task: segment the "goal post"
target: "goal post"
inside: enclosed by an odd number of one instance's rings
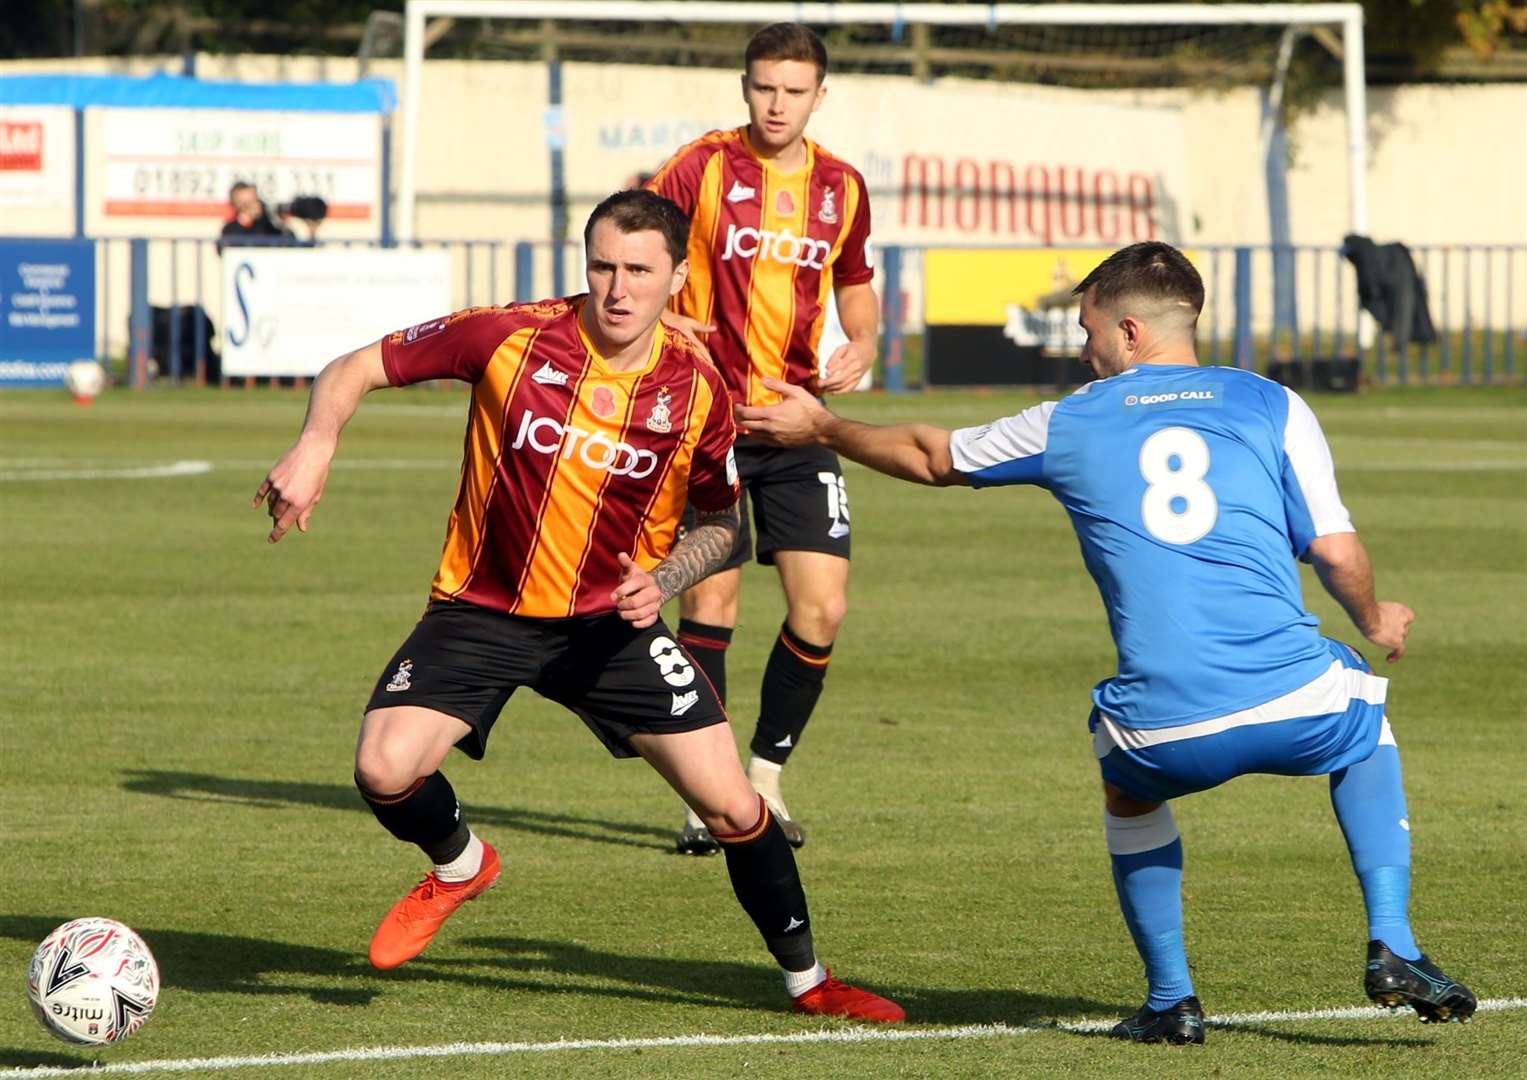
[[[398,163],[396,235],[403,243],[417,239],[417,153],[421,111],[422,68],[431,19],[484,19],[522,21],[732,24],[762,25],[778,21],[796,21],[816,26],[971,27],[976,29],[1018,26],[1071,27],[1251,26],[1339,30],[1346,132],[1349,231],[1365,236],[1368,232],[1366,106],[1362,7],[1358,3],[1102,4],[1043,4],[817,3],[692,0],[407,0],[404,23],[401,144]]]

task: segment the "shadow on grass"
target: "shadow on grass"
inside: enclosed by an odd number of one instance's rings
[[[354,786],[226,777],[198,773],[158,770],[126,770],[122,786],[127,791],[180,800],[231,803],[260,809],[297,806],[365,812],[366,808]],[[492,826],[531,834],[672,852],[674,830],[647,825],[531,810],[472,805],[466,807],[468,819],[474,825]]]
[[[38,1068],[47,1066],[60,1067],[86,1067],[87,1063],[86,1059],[61,1053],[30,1050],[13,1047],[0,1047],[0,1066],[7,1067]]]
[[[265,997],[302,996],[318,1004],[346,1007],[366,1006],[395,985],[439,984],[533,995],[568,995],[668,1005],[688,1005],[777,1014],[788,1008],[781,982],[759,945],[752,963],[611,953],[564,941],[479,935],[447,943],[386,974],[370,968],[359,945],[353,952],[250,937],[170,928],[137,927],[159,962],[164,993],[234,993]],[[901,1001],[914,1024],[1042,1024],[1051,1019],[1110,1012],[1110,1006],[1080,998],[1038,995],[1016,990],[957,990],[911,987],[893,983],[867,986]],[[36,943],[68,917],[53,915],[0,915],[0,937]],[[0,1062],[15,1065],[74,1063],[81,1059],[62,1055],[0,1048]],[[840,973],[853,980],[851,968]]]
[[[786,1003],[780,976],[760,954],[760,962],[744,963],[615,954],[564,941],[485,936],[463,939],[462,946],[492,953],[490,964],[509,971],[550,972],[579,982],[567,987],[582,992],[672,1003],[685,1003],[776,1011]],[[1036,1024],[1089,1012],[1108,1012],[1112,1006],[1081,998],[1032,994],[1014,989],[957,990],[911,987],[899,983],[869,984],[857,980],[850,966],[834,973],[855,984],[893,998],[906,1008],[911,1022],[919,1024]],[[483,964],[473,957],[436,961],[442,967]]]
[[[1303,1045],[1342,1047],[1377,1047],[1412,1050],[1429,1050],[1436,1046],[1435,1040],[1424,1035],[1414,1037],[1386,1036],[1374,1037],[1352,1036],[1337,1036],[1306,1032],[1293,1032],[1259,1024],[1237,1025],[1232,1031],[1273,1040]]]

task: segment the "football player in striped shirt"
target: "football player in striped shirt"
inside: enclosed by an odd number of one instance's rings
[[[746,780],[722,705],[708,682],[660,619],[660,606],[724,560],[736,536],[738,491],[729,395],[718,373],[689,340],[658,322],[666,302],[684,284],[688,218],[670,202],[647,191],[612,195],[593,212],[585,231],[589,294],[571,298],[462,312],[401,331],[328,364],[315,383],[300,439],[275,465],[254,496],[272,515],[271,543],[294,525],[304,531],[321,496],[340,432],[369,390],[449,377],[473,384],[459,491],[426,611],[376,682],[357,741],[354,777],[364,800],[387,831],[422,850],[434,866],[384,917],[370,944],[371,964],[391,969],[418,955],[453,911],[497,883],[500,858],[470,827],[440,766],[453,745],[478,760],[500,712],[517,688],[529,688],[575,712],[615,757],[643,756],[700,816],[723,848],[734,891],[780,965],[796,1011],[895,1022],[905,1015],[895,1003],[832,978],[815,957],[806,902],[791,848],[769,808]],[[674,543],[685,503],[696,509],[696,525]]]
[[[1387,683],[1356,649],[1318,633],[1318,620],[1304,605],[1298,560],[1307,561],[1362,635],[1393,663],[1403,656],[1414,613],[1402,603],[1377,600],[1371,563],[1338,492],[1331,454],[1314,413],[1296,393],[1244,369],[1199,366],[1193,342],[1205,288],[1191,262],[1169,244],[1142,241],[1112,254],[1076,287],[1086,342],[1080,357],[1100,378],[1058,402],[1046,402],[992,423],[951,432],[918,423],[879,427],[836,418],[804,392],[788,388],[782,405],[739,409],[738,419],[758,436],[789,445],[819,442],[884,473],[925,484],[988,487],[1028,483],[1048,489],[1066,509],[1102,599],[1117,651],[1117,671],[1092,689],[1089,726],[1103,781],[1105,837],[1123,917],[1145,966],[1149,995],[1140,1010],[1114,1027],[1112,1036],[1138,1042],[1202,1043],[1206,1032],[1184,945],[1181,895],[1184,849],[1169,802],[1247,774],[1324,775],[1368,914],[1365,992],[1377,1004],[1412,1007],[1423,1022],[1468,1021],[1477,998],[1424,955],[1409,924],[1410,824],[1395,733],[1386,714]]]
[[[775,378],[822,394],[851,390],[869,368],[877,349],[879,310],[867,248],[871,215],[865,181],[854,168],[804,136],[807,123],[824,99],[828,54],[818,36],[800,24],[780,23],[760,29],[747,46],[742,88],[750,122],[736,129],[712,132],[679,150],[647,184],[680,205],[691,218],[688,279],[674,306],[684,327],[703,336],[738,404],[767,405],[780,399],[763,381]],[[740,568],[756,550],[758,562],[778,568],[788,613],[766,664],[747,773],[797,848],[805,833],[790,817],[781,794],[780,775],[817,703],[846,605],[851,533],[847,493],[837,456],[825,448],[777,449],[741,438],[736,447],[744,493],[739,541],[719,571],[682,594],[679,634],[725,701],[725,655],[737,623]],[[848,341],[833,352],[819,375],[816,351],[829,303],[835,303]],[[708,855],[716,846],[692,810],[677,843],[682,852]],[[750,533],[747,506],[751,501],[756,535]]]

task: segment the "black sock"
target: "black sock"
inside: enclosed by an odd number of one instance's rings
[[[816,961],[805,897],[792,850],[761,797],[759,824],[746,833],[729,835],[712,834],[722,847],[734,893],[759,930],[768,949],[783,968],[789,971],[803,971],[812,968]]]
[[[759,719],[750,747],[752,754],[783,766],[796,746],[820,696],[833,645],[819,646],[805,642],[784,625],[770,655],[762,681]]]
[[[678,642],[686,649],[710,682],[723,707],[726,701],[726,673],[725,664],[726,652],[735,631],[731,628],[700,623],[682,617],[678,627]]]
[[[356,776],[355,782],[363,799],[381,824],[397,839],[418,845],[434,864],[441,865],[451,862],[464,851],[470,840],[470,830],[463,819],[453,788],[439,771],[416,781],[402,792],[391,794],[372,793]]]

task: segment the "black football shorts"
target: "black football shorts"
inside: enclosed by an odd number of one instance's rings
[[[481,760],[492,727],[514,690],[524,686],[576,713],[616,758],[636,756],[627,739],[634,733],[664,734],[688,731],[726,722],[726,715],[708,680],[663,622],[637,630],[616,614],[566,619],[519,618],[473,604],[434,600],[374,686],[366,711],[402,705],[422,706],[456,717],[473,727],[456,745],[470,757]]]
[[[740,437],[734,447],[743,492],[740,507],[742,519],[736,543],[720,570],[740,567],[755,555],[759,564],[774,565],[776,550],[816,551],[850,558],[850,520],[846,487],[838,456],[824,447],[778,448]],[[694,507],[686,507],[681,528],[692,527],[695,520]],[[751,503],[753,529],[749,528],[748,508]]]

